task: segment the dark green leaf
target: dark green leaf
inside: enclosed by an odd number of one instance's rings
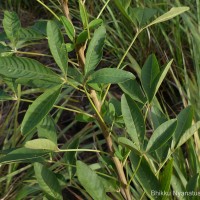
[[[69,67],[68,70],[68,76],[69,76],[79,83],[82,83],[83,81],[83,76],[80,71],[76,68]]]
[[[79,8],[80,12],[81,20],[83,24],[83,27],[86,28],[87,28],[88,20],[88,15],[84,4],[82,0],[79,0]]]
[[[152,85],[155,79],[158,75],[160,72],[159,65],[157,60],[154,54],[151,54],[147,59],[142,69],[141,74],[141,79],[142,85],[146,93],[149,100],[151,100],[152,96]]]
[[[67,35],[72,42],[74,42],[75,36],[75,30],[72,23],[64,16],[61,16],[60,18],[64,26],[65,30],[67,34]]]
[[[133,100],[140,102],[143,104],[145,104],[147,100],[146,101],[146,97],[145,97],[143,92],[139,84],[138,84],[136,79],[132,80],[132,79],[125,82],[120,83],[119,85],[121,89],[122,89],[124,93],[128,94]]]
[[[181,111],[177,117],[177,127],[175,132],[173,136],[173,147],[175,147],[178,143],[181,137],[185,132],[185,131],[191,127],[193,118],[193,110],[191,106],[188,106],[188,107]]]
[[[46,36],[46,32],[47,22],[46,20],[39,19],[41,20],[37,20],[33,26],[31,26],[31,29],[35,30],[36,32],[45,36]]]
[[[102,183],[104,186],[106,192],[115,192],[119,190],[119,186],[117,181],[112,179],[107,178],[99,177],[100,178]]]
[[[151,107],[150,114],[152,121],[154,129],[155,129],[159,126],[166,121],[167,121],[167,116],[163,113],[161,109],[155,105],[152,105]]]
[[[38,135],[41,138],[45,138],[50,140],[55,144],[57,144],[57,138],[56,127],[55,123],[53,119],[50,115],[47,115],[39,124],[37,127]]]
[[[0,101],[8,100],[12,100],[15,98],[11,96],[2,90],[0,90]]]
[[[11,53],[11,48],[4,43],[0,43],[0,55],[2,56],[1,52],[2,53],[8,52]],[[1,38],[0,40],[1,42]]]
[[[141,79],[142,85],[146,94],[148,98],[149,103],[150,103],[158,90],[170,67],[172,63],[172,60],[165,66],[161,72],[160,71],[159,65],[155,55],[150,55],[146,61],[142,69],[141,74]]]
[[[153,133],[153,134],[150,139],[146,148],[146,151],[149,152],[154,151],[164,145],[172,136],[175,130],[177,125],[177,120],[175,119],[171,119],[173,120],[167,120],[169,121],[165,122],[158,127]]]
[[[37,78],[18,78],[15,82],[15,83],[24,85],[28,85],[28,86],[36,88],[49,88],[54,87],[58,85],[61,85],[63,81],[59,77],[55,76],[52,76],[48,77],[44,77],[39,79]]]
[[[68,56],[65,44],[64,43],[64,39],[58,26],[56,22],[51,20],[52,21],[48,21],[47,26],[47,31],[48,43],[52,54],[57,64],[60,68],[62,72],[66,75],[68,66]]]
[[[200,121],[197,122],[184,132],[181,137],[179,141],[178,142],[177,147],[176,145],[176,149],[182,145],[196,132],[197,132],[200,127]]]
[[[122,113],[127,130],[128,133],[132,140],[136,145],[138,147],[142,148],[144,140],[145,132],[145,125],[143,116],[140,110],[137,105],[129,96],[123,95],[121,101],[121,105]]]
[[[38,33],[37,31],[30,27],[28,28],[20,28],[19,31],[19,39],[21,44],[23,40],[23,42],[25,42],[30,41],[43,39],[45,38],[43,34]]]
[[[62,197],[61,188],[55,174],[46,167],[39,163],[35,163],[34,165],[35,175],[39,185],[41,188],[49,198],[48,199],[60,200],[64,199]]]
[[[119,144],[126,147],[130,150],[139,155],[141,155],[141,153],[138,149],[136,145],[130,140],[124,137],[119,137],[118,140]]]
[[[170,188],[171,180],[173,169],[173,160],[171,159],[168,163],[164,168],[164,169],[160,175],[159,180],[160,178],[161,186],[161,191],[165,192],[167,193],[165,194],[170,193]],[[163,195],[162,198],[162,200],[167,200],[168,198],[168,196],[167,195]]]
[[[190,178],[186,186],[186,191],[188,192],[192,192],[196,191],[198,186],[199,174],[195,174],[194,176]],[[186,198],[189,200],[192,198]]]
[[[155,15],[157,11],[156,9],[148,8],[140,8],[142,7],[132,8],[131,10],[130,6],[128,10],[129,16],[134,17],[137,21],[138,27],[140,27],[140,28],[145,25],[146,25],[149,20]]]
[[[103,84],[112,83],[118,83],[126,81],[132,79],[136,78],[135,77],[131,72],[128,72],[124,70],[120,69],[112,68],[104,68],[94,72],[89,78],[88,84],[89,83],[105,83]]]
[[[35,78],[33,79],[39,78],[37,79],[44,78],[55,78],[59,79],[59,76],[49,69],[37,61],[29,58],[17,57],[2,57],[4,58],[0,58],[0,74],[1,74],[9,78],[30,78],[28,79]]]
[[[100,177],[91,169],[85,164],[83,162],[79,161],[78,160],[76,164],[77,168],[77,172],[78,180],[79,180],[81,184],[85,189],[91,196],[94,200],[100,200],[104,199],[106,200],[107,198],[105,189]]]
[[[138,167],[138,169],[135,175],[137,179],[146,193],[151,199],[155,199],[156,197],[155,195],[151,196],[152,191],[160,191],[161,189],[160,184],[158,180],[154,174],[151,170],[151,165],[150,167],[147,161],[146,161],[144,157],[143,156],[140,164],[139,164],[141,157],[137,155],[132,152],[130,154],[130,159],[133,170],[133,174]]]
[[[35,160],[36,159],[48,154],[49,154],[49,151],[45,150],[40,150],[24,148],[25,147],[21,148],[20,148],[12,151],[7,154],[7,155],[0,157],[0,163],[4,163],[19,162],[21,161],[26,162],[34,162]]]
[[[78,36],[76,40],[76,45],[79,45],[85,43],[85,42],[88,38],[88,32],[85,30],[81,32]]]
[[[14,12],[4,11],[4,16],[3,23],[4,31],[5,31],[8,38],[11,42],[14,47],[15,47],[16,43],[18,40],[19,35],[17,34],[19,34],[19,30],[21,27],[21,25],[18,17],[16,13]]]
[[[96,68],[96,67],[100,61],[102,57],[103,51],[103,47],[106,35],[106,30],[104,25],[102,25],[97,29],[96,29],[92,38],[90,42],[86,53],[85,70],[85,75],[87,75]]]
[[[26,135],[27,134],[37,126],[41,121],[49,112],[52,108],[60,92],[61,87],[60,85],[53,88],[48,89],[31,104],[33,105],[30,105],[26,113],[21,126],[22,134]]]

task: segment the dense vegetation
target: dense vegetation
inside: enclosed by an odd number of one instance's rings
[[[0,196],[1,200],[44,199],[53,199],[57,200],[66,199],[122,200],[141,199],[200,199],[199,162],[200,143],[198,130],[200,126],[200,107],[199,103],[200,91],[200,2],[196,0],[187,2],[173,1],[163,1],[99,0],[95,1],[39,0],[32,1],[20,0],[0,1],[0,79],[1,83],[0,98],[1,115],[0,120]]]

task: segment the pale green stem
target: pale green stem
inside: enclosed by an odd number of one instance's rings
[[[139,30],[138,30],[135,35],[129,46],[124,54],[121,59],[118,65],[117,64],[117,69],[119,69],[121,65],[128,53],[135,41],[140,33],[143,29]],[[103,98],[102,101],[102,106],[105,100],[111,85],[110,83],[107,88]]]
[[[100,151],[100,150],[86,149],[59,149],[58,152],[89,152],[100,153],[107,154],[110,155],[106,152]]]
[[[85,94],[86,92],[87,97],[89,100],[92,106],[99,118],[104,125],[105,123],[102,117],[94,104],[91,98],[90,99],[90,95],[87,91],[86,87],[84,85]]]
[[[83,111],[81,111],[73,109],[60,106],[54,105],[52,106],[55,108],[56,108],[69,111],[77,113],[86,115],[93,118],[94,116],[90,114]],[[21,99],[21,101],[26,102],[32,103],[35,101],[25,99]]]
[[[42,5],[44,7],[52,14],[60,21],[60,18],[52,11],[54,10],[52,10],[41,1],[39,0],[35,0]]]
[[[110,1],[111,0],[108,0],[104,5],[97,17],[97,19],[100,18],[101,15]]]
[[[28,52],[18,51],[16,50],[12,52],[15,52],[13,53],[23,54],[37,56],[41,56],[48,57],[52,57],[52,56],[44,54],[33,52]]]
[[[131,183],[137,172],[140,166],[143,156],[141,156],[137,166],[132,176],[127,185],[127,187],[129,187]]]

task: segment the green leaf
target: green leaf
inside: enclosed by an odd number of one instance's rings
[[[178,142],[177,147],[176,145],[176,149],[182,145],[196,132],[197,132],[200,127],[200,121],[197,122],[184,132],[181,137],[179,141]]]
[[[8,46],[7,45],[7,44],[3,42],[1,43],[0,41],[0,56],[4,57],[2,56],[6,53],[12,53],[11,50],[12,49]],[[1,42],[1,38],[0,40]]]
[[[145,28],[149,27],[158,23],[160,23],[171,19],[178,15],[182,14],[184,12],[189,10],[189,7],[174,7],[172,8],[167,12],[156,19],[146,26]]]
[[[42,88],[49,88],[54,87],[58,85],[61,85],[63,82],[64,81],[57,76],[51,76],[49,77],[43,77],[39,79],[37,78],[18,78],[15,82],[15,83],[25,85],[27,85],[31,87]]]
[[[54,121],[52,117],[50,115],[46,115],[48,116],[45,116],[43,120],[41,121],[37,127],[38,135],[41,138],[45,138],[50,140],[55,144],[57,144],[57,135],[55,126],[56,126]]]
[[[81,184],[85,189],[91,196],[94,200],[100,200],[104,199],[106,200],[107,198],[105,189],[100,177],[91,169],[85,164],[83,162],[79,161],[76,162],[77,169],[77,173],[78,179]]]
[[[155,81],[154,81],[152,86],[153,90],[153,96],[150,98],[153,99],[153,98],[157,92],[166,75],[167,73],[170,68],[173,61],[172,59],[168,64],[164,67],[156,78]]]
[[[148,98],[149,103],[151,102],[159,88],[168,71],[171,66],[172,62],[172,60],[165,66],[161,72],[160,71],[158,63],[156,58],[155,55],[150,55],[144,65],[141,72],[141,79],[142,85]]]
[[[118,143],[121,145],[126,147],[130,150],[139,155],[141,155],[141,154],[136,145],[130,140],[124,137],[119,137],[118,139]]]
[[[145,104],[147,100],[146,101],[146,97],[145,97],[143,92],[139,84],[138,84],[136,79],[132,80],[132,79],[125,82],[119,83],[120,88],[122,89],[124,93],[128,94],[132,99],[139,102],[143,104]]]
[[[30,149],[26,148],[22,147],[24,148],[19,148],[8,153],[7,155],[0,157],[0,163],[5,163],[3,164],[14,162],[21,162],[19,161],[28,162],[35,162],[35,159],[39,158],[50,153],[48,152],[50,151],[44,150]]]
[[[84,44],[88,38],[88,31],[85,30],[81,32],[78,36],[76,40],[76,44],[77,46],[81,44]]]
[[[20,43],[21,45],[23,41],[24,44],[24,42],[43,39],[46,37],[44,35],[38,32],[31,27],[28,28],[20,28],[19,31],[19,37]],[[18,48],[20,48],[19,45]]]
[[[171,180],[173,169],[173,159],[171,159],[168,163],[164,168],[164,169],[160,175],[159,177],[161,184],[161,191],[166,192],[166,194],[169,192],[170,188]],[[168,196],[164,195],[162,196],[162,200],[164,200],[168,199]]]
[[[35,163],[34,166],[35,175],[39,185],[41,188],[49,198],[48,199],[62,200],[63,199],[62,197],[61,188],[55,174],[46,167],[39,163]]]
[[[0,90],[0,101],[11,100],[15,99],[14,98],[14,97],[11,96],[2,90]]]
[[[88,122],[91,122],[95,120],[95,119],[91,117],[81,113],[79,115],[78,113],[75,117],[76,120],[80,122],[86,122],[84,123]]]
[[[100,178],[102,183],[104,186],[106,192],[115,192],[119,190],[119,186],[117,181],[112,179],[107,178],[99,177]]]
[[[150,114],[154,129],[156,129],[158,126],[167,121],[167,117],[163,112],[161,108],[160,109],[159,105],[155,105],[157,104],[151,106]]]
[[[92,73],[89,79],[88,83],[103,83],[105,84],[110,83],[115,84],[113,83],[118,83],[126,81],[130,79],[134,79],[135,77],[131,72],[127,72],[127,71],[121,69],[111,68],[104,68]]]
[[[52,151],[56,152],[59,151],[59,150],[56,144],[50,140],[49,139],[45,139],[41,138],[42,139],[34,139],[26,142],[24,146],[25,147],[31,149],[39,149]]]
[[[59,76],[55,73],[37,61],[29,58],[17,57],[2,57],[4,58],[0,58],[0,74],[10,78],[35,78],[33,79],[39,78],[37,79],[44,78],[55,78],[59,79]]]
[[[199,174],[195,174],[194,176],[190,178],[186,186],[186,191],[189,192],[196,191],[196,190],[198,186]],[[189,200],[192,199],[188,197],[187,199]]]
[[[173,148],[177,145],[181,137],[185,132],[185,131],[191,127],[193,118],[193,110],[191,106],[188,106],[188,107],[181,111],[177,117],[177,127],[175,132],[173,136]]]
[[[95,19],[91,21],[88,25],[88,27],[90,30],[95,28],[103,23],[103,20],[101,19]]]
[[[80,12],[81,20],[83,24],[83,27],[86,28],[87,28],[88,22],[88,15],[84,4],[82,0],[79,0],[79,8]]]
[[[22,134],[26,135],[27,134],[37,126],[41,121],[49,112],[53,106],[60,92],[61,88],[61,86],[60,85],[53,88],[48,89],[33,102],[29,107],[22,122],[21,128]]]
[[[157,60],[154,54],[151,54],[147,59],[142,69],[141,74],[141,82],[145,92],[148,98],[149,102],[152,100],[154,93],[153,95],[153,91],[152,86],[154,81],[160,72],[159,65]]]
[[[72,42],[74,42],[75,36],[75,30],[73,25],[65,16],[61,16],[60,18],[62,23],[63,23],[65,30],[67,34],[67,35]]]
[[[96,29],[92,38],[90,42],[86,53],[85,70],[85,75],[87,75],[96,68],[96,67],[100,61],[102,57],[103,51],[103,47],[106,35],[106,30],[104,25],[102,25],[97,29]]]
[[[133,16],[137,21],[138,27],[142,27],[143,26],[156,14],[157,10],[152,8],[144,8],[140,7],[134,8],[129,7],[128,11],[129,17],[130,15],[133,19]]]
[[[18,17],[16,13],[14,12],[4,11],[4,16],[3,23],[4,31],[5,31],[8,38],[11,42],[14,47],[15,47],[16,43],[18,40],[19,29],[21,28],[21,25]]]
[[[45,36],[48,34],[46,34],[47,20],[41,19],[40,19],[36,21],[32,27],[31,25],[31,29],[35,30],[36,32]]]
[[[75,45],[71,43],[66,43],[66,49],[68,53],[74,50],[75,49]],[[68,69],[69,69],[69,68],[68,67]]]
[[[149,140],[148,144],[147,145],[146,151],[149,152],[155,151],[155,150],[159,148],[167,142],[172,136],[175,130],[177,125],[177,120],[175,119],[171,119],[173,120],[167,120],[169,121],[165,122],[158,127],[153,133],[153,134]]]
[[[57,64],[60,68],[64,75],[66,75],[68,66],[68,56],[66,48],[66,46],[64,43],[64,39],[60,30],[56,22],[51,20],[47,22],[47,32],[48,42],[50,49],[51,52]]]
[[[177,194],[177,195],[185,192],[185,191],[181,182],[180,178],[178,178],[174,175],[172,174],[171,180],[171,184],[172,188],[175,193],[174,195]],[[186,198],[187,197],[183,196],[182,195],[181,200],[186,200]]]
[[[142,157],[141,163],[140,161],[141,157],[136,154],[135,155],[132,151],[129,156],[130,158],[131,165],[133,169],[133,174],[137,168],[137,171],[135,175],[137,179],[146,193],[150,198],[151,199],[156,199],[155,198],[155,196],[152,197],[151,195],[152,191],[160,191],[161,189],[160,184],[158,180],[154,174],[151,169],[151,165],[150,167],[147,161],[146,161],[144,157]]]
[[[121,105],[122,113],[127,130],[128,133],[132,140],[136,145],[137,146],[141,148],[143,145],[145,133],[145,125],[143,116],[140,110],[137,105],[129,96],[123,95],[121,99]]]

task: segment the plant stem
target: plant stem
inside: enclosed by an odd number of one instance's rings
[[[101,15],[110,1],[111,0],[108,0],[104,5],[97,17],[97,19],[100,18]]]
[[[121,65],[128,53],[134,43],[138,36],[141,32],[143,29],[142,30],[138,30],[135,35],[133,39],[128,47],[126,51],[122,57],[118,65],[117,64],[117,69],[119,69]],[[102,102],[102,106],[105,100],[111,85],[112,84],[109,84],[106,89],[106,91],[103,97]]]
[[[97,115],[98,116],[96,118],[98,122],[103,134],[107,144],[110,156],[111,156],[116,168],[118,176],[122,186],[121,191],[124,195],[127,200],[131,200],[132,199],[131,196],[129,189],[127,186],[127,182],[125,174],[123,169],[123,165],[120,161],[114,154],[115,150],[114,152],[113,142],[111,137],[110,132],[103,119],[100,113],[101,106],[99,106],[100,104],[99,100],[97,99],[97,95],[94,95],[94,93],[97,93],[93,90],[91,91],[92,95],[91,94],[90,96],[85,87],[86,94],[91,104]]]
[[[14,53],[19,54],[23,54],[35,56],[40,56],[49,57],[53,57],[49,55],[48,55],[35,52],[27,52],[19,51],[15,50],[17,51],[13,51]]]
[[[54,15],[56,19],[60,21],[60,18],[53,12],[54,11],[49,8],[49,7],[39,0],[35,0],[42,5],[44,7],[52,14]]]
[[[53,105],[54,108],[56,108],[69,111],[72,112],[73,112],[86,115],[93,118],[94,116],[81,110],[80,111],[78,110],[73,109],[60,106],[56,105]],[[20,99],[21,101],[26,102],[32,103],[35,101],[24,99]]]

